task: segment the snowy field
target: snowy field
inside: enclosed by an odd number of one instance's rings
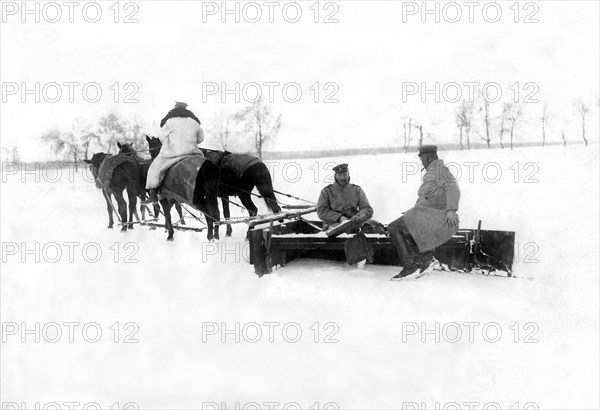
[[[1,283],[2,347],[1,356],[2,402],[34,408],[35,403],[96,403],[103,408],[123,408],[126,403],[145,409],[237,408],[420,408],[477,408],[599,409],[599,145],[581,146],[440,152],[441,156],[459,176],[461,228],[475,228],[481,219],[484,228],[516,231],[516,279],[436,272],[415,282],[389,282],[400,268],[369,265],[360,270],[336,262],[300,260],[259,279],[248,262],[243,225],[234,226],[234,237],[207,244],[205,233],[175,232],[175,241],[167,244],[163,231],[139,227],[125,234],[107,228],[106,206],[99,191],[83,175],[46,169],[36,173],[4,172],[1,197],[3,256]],[[362,186],[375,210],[374,218],[387,224],[413,205],[420,180],[415,153],[269,162],[277,189],[315,202],[329,175],[330,162],[349,162],[352,182]]]

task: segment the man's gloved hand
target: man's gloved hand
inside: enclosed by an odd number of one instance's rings
[[[363,223],[367,221],[367,219],[365,215],[357,214],[351,218],[351,221],[353,225],[358,227],[362,225]]]
[[[456,211],[451,210],[447,210],[449,211],[446,211],[446,223],[450,226],[456,228],[458,228],[459,224],[459,219],[457,214]]]

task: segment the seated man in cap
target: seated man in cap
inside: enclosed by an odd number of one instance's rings
[[[158,155],[153,161],[149,167],[147,176],[146,187],[149,191],[149,198],[141,203],[148,204],[158,201],[157,192],[159,186],[164,178],[166,171],[185,156],[194,155],[204,156],[198,145],[204,140],[204,134],[198,118],[191,111],[187,109],[187,104],[182,102],[176,102],[174,108],[170,110],[160,123],[161,131],[159,138],[162,142],[162,146]]]
[[[395,280],[410,277],[420,277],[436,266],[437,262],[431,250],[451,239],[458,230],[459,220],[457,213],[460,196],[459,186],[455,178],[437,155],[437,147],[433,145],[424,145],[419,148],[419,157],[426,172],[418,192],[418,199],[416,205],[390,224],[387,229],[402,262],[403,270],[391,279]]]
[[[320,219],[325,222],[325,230],[336,224],[350,220],[349,230],[357,230],[364,224],[372,218],[373,210],[365,194],[361,187],[350,183],[350,178],[348,170],[348,164],[341,164],[334,167],[335,177],[334,175],[335,182],[322,189],[317,204],[317,214]]]

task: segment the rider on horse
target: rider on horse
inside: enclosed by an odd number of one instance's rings
[[[146,184],[146,189],[149,189],[149,198],[141,203],[146,204],[158,201],[157,190],[165,176],[166,171],[173,165],[185,157],[192,155],[197,155],[204,156],[198,145],[204,141],[204,134],[199,120],[191,111],[187,109],[187,104],[182,102],[176,102],[174,108],[168,112],[166,116],[161,120],[161,132],[158,136],[162,143],[162,147],[159,153],[150,166],[148,173]]]

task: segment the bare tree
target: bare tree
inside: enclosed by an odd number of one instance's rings
[[[510,124],[510,149],[513,150],[513,148],[514,132],[516,123],[521,116],[522,114],[522,109],[520,105],[516,104],[512,105],[511,103],[510,111],[508,113],[508,117],[507,117]]]
[[[148,129],[147,125],[144,122],[137,118],[133,118],[126,121],[121,121],[121,125],[123,130],[123,135],[120,142],[124,142],[132,144],[132,147],[137,151],[145,151],[147,148],[147,142],[146,142],[144,130]]]
[[[466,138],[467,146],[470,151],[470,134],[472,123],[472,118],[473,104],[467,100],[463,100],[457,111],[456,118],[457,125],[459,129],[459,135],[460,149],[463,150],[463,134]]]
[[[89,148],[91,143],[94,142],[99,143],[100,139],[97,133],[94,132],[92,124],[82,118],[76,118],[73,122],[71,130],[79,142],[80,147],[82,151],[83,157],[85,159],[89,159]]]
[[[262,159],[264,145],[276,137],[281,127],[281,115],[274,115],[270,106],[264,103],[262,97],[259,97],[258,100],[238,113],[236,117],[243,121],[245,130],[253,139],[254,147],[259,158]]]
[[[510,130],[506,128],[506,124],[508,120],[509,113],[511,112],[512,108],[512,104],[510,103],[504,103],[502,109],[499,131],[499,142],[502,149],[504,149],[503,139],[503,135]]]
[[[117,140],[124,139],[126,132],[126,126],[118,114],[114,113],[110,113],[100,117],[98,124],[98,130],[101,140],[101,144],[107,153],[111,153],[112,150],[116,145]]]
[[[491,144],[490,132],[491,120],[490,115],[491,107],[489,101],[482,95],[480,99],[482,102],[479,108],[479,112],[481,117],[484,122],[485,130],[485,137],[480,135],[481,137],[487,144],[488,149],[491,149],[490,142]]]
[[[419,130],[419,146],[420,148],[423,144],[424,135],[423,130],[423,126],[422,124],[414,126]]]
[[[52,130],[42,134],[41,138],[44,143],[48,144],[51,151],[56,155],[60,154],[64,148],[64,142],[61,135],[60,131],[56,130]]]
[[[473,123],[473,103],[466,100],[463,100],[457,110],[456,115],[456,124],[459,130],[459,135],[460,149],[463,150],[463,135],[467,141],[467,147],[470,151],[471,147],[471,126]]]
[[[13,163],[20,163],[21,159],[19,151],[17,147],[15,146],[10,147],[12,148],[1,147],[3,156],[2,161],[2,162]]]
[[[208,127],[212,137],[221,149],[225,151],[230,150],[232,146],[232,138],[236,133],[236,128],[241,118],[239,115],[233,115],[225,111],[221,111],[214,116],[209,123]]]
[[[58,157],[65,159],[72,159],[75,165],[75,169],[77,170],[80,151],[80,147],[79,140],[72,131],[61,132],[57,130],[52,130],[42,135],[42,141],[49,145],[52,152]]]
[[[64,141],[64,152],[65,158],[72,158],[75,165],[75,171],[79,170],[78,169],[78,165],[80,150],[80,146],[79,141],[75,134],[71,130],[61,134]]]
[[[409,118],[408,124],[404,122],[404,147],[405,153],[407,153],[410,146],[411,141],[412,137],[412,129],[413,125],[412,122],[412,118]]]
[[[581,118],[582,122],[582,137],[584,141],[586,148],[588,145],[588,141],[586,138],[586,117],[589,111],[589,109],[585,103],[584,104],[583,100],[580,99],[575,102],[575,106]]]
[[[545,101],[542,107],[542,114],[540,118],[541,119],[542,131],[542,147],[546,146],[545,145],[546,137],[546,125],[548,121],[549,116],[548,111],[548,105],[547,101]]]

